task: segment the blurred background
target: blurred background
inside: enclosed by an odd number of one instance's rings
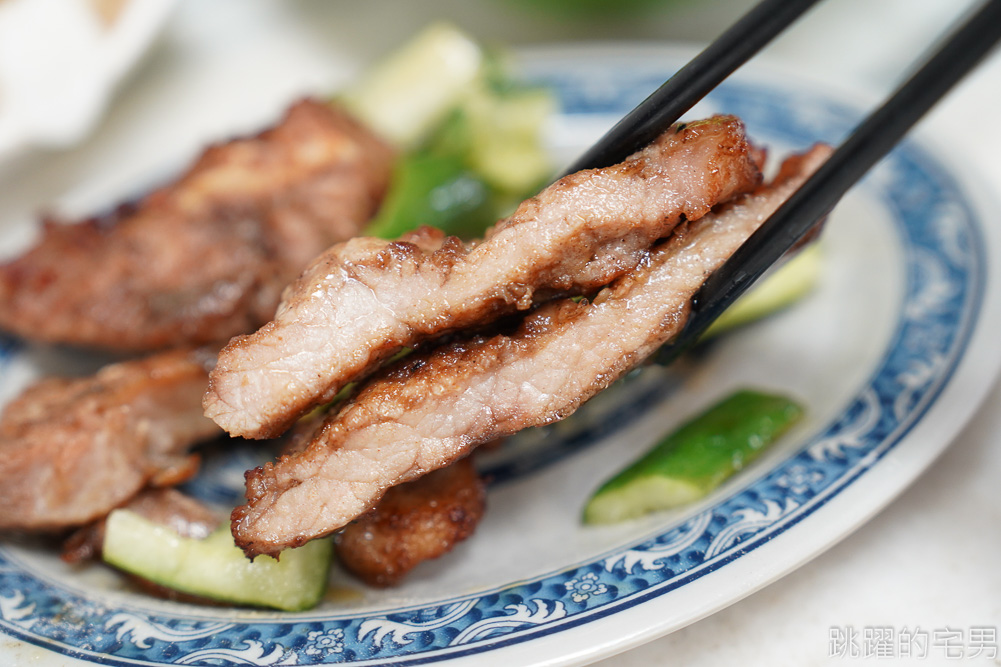
[[[0,253],[9,254],[29,240],[39,211],[56,209],[69,215],[90,213],[150,187],[186,164],[208,142],[255,130],[273,121],[292,100],[303,95],[331,95],[355,79],[366,67],[432,21],[445,18],[479,40],[525,52],[581,42],[706,44],[754,4],[751,0],[372,0],[363,3],[341,0],[0,0]],[[878,625],[969,628],[974,625],[1001,624],[1001,577],[995,562],[1001,550],[1001,509],[994,479],[1000,469],[1001,395],[996,392],[943,458],[896,502],[847,540],[791,575],[727,609],[674,634],[607,661],[608,665],[694,664],[845,664],[851,661],[828,656],[832,627]],[[878,97],[890,90],[922,50],[974,3],[967,0],[826,0],[763,53],[760,60],[838,88]],[[1001,58],[996,54],[935,111],[925,124],[951,159],[971,165],[981,184],[1001,198],[1001,130],[995,120],[1001,101]]]
[[[432,21],[447,19],[480,41],[524,51],[576,43],[657,43],[706,44],[754,4],[749,0],[428,0],[420,3],[386,0],[361,3],[315,0],[215,0],[206,4],[187,0],[3,0],[0,4],[0,187],[5,187],[4,221],[34,217],[40,206],[59,206],[77,214],[97,205],[86,192],[136,192],[179,168],[207,142],[258,129],[275,119],[291,100],[302,95],[331,95],[356,79],[368,66]],[[759,60],[797,69],[824,83],[879,94],[889,91],[925,44],[973,4],[968,0],[830,0],[823,2],[759,56]],[[949,107],[978,121],[997,85],[965,85],[965,103]],[[1001,129],[979,121],[974,146],[1001,145]],[[978,82],[999,81],[999,67],[996,61],[973,77]],[[77,187],[83,173],[88,175],[88,187]]]

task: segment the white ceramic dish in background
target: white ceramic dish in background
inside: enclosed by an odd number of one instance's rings
[[[7,161],[36,148],[65,148],[83,139],[100,117],[117,85],[145,53],[167,18],[175,0],[7,0],[0,4],[0,162]]]
[[[697,620],[741,598],[810,559],[869,518],[912,481],[948,444],[978,403],[995,374],[1000,355],[987,333],[1000,322],[997,276],[987,266],[1001,256],[1000,233],[981,216],[993,207],[977,187],[926,143],[908,141],[849,194],[832,216],[825,233],[825,275],[820,289],[795,308],[719,342],[688,367],[671,372],[652,369],[588,405],[580,416],[553,428],[526,434],[480,463],[495,477],[487,514],[476,535],[444,559],[423,565],[400,589],[368,591],[336,572],[332,597],[313,612],[298,614],[198,607],[150,599],[126,589],[116,575],[100,567],[69,569],[53,554],[27,542],[0,545],[0,630],[8,635],[0,646],[3,661],[80,659],[112,665],[381,663],[578,664],[614,653]],[[577,519],[582,504],[594,486],[682,418],[734,387],[748,384],[783,390],[800,397],[811,411],[805,424],[706,501],[682,510],[611,528],[583,528]],[[529,72],[555,86],[566,109],[548,133],[555,152],[563,158],[587,143],[664,79],[679,60],[675,51],[653,49],[624,52],[593,47],[534,54],[528,61]],[[838,141],[862,113],[798,81],[753,71],[721,86],[697,112],[728,111],[744,117],[751,135],[779,154],[819,139]],[[209,500],[232,499],[254,453],[237,449],[210,461],[191,491]],[[8,396],[33,373],[37,358],[10,344],[0,371],[0,396]]]

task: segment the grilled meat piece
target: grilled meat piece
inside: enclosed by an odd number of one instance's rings
[[[374,376],[347,405],[329,419],[306,450],[247,473],[247,504],[235,509],[232,516],[235,541],[249,554],[273,554],[332,532],[371,508],[389,488],[452,463],[483,442],[567,417],[585,401],[653,353],[685,324],[691,298],[705,279],[826,159],[830,149],[820,145],[805,155],[788,159],[773,183],[677,230],[669,240],[651,250],[641,265],[599,293],[592,303],[563,299],[544,305],[525,318],[514,334],[472,338],[408,357]]]
[[[369,373],[394,352],[440,334],[488,322],[513,311],[526,309],[557,294],[579,294],[595,290],[638,265],[656,239],[667,236],[679,221],[698,219],[717,203],[754,188],[761,181],[757,155],[747,142],[742,123],[730,115],[674,127],[649,146],[618,165],[569,175],[521,205],[511,217],[498,223],[481,243],[467,247],[453,237],[428,245],[360,238],[336,245],[314,262],[286,292],[275,319],[253,334],[236,338],[222,351],[205,400],[206,413],[231,434],[254,438],[275,437],[311,407],[328,402],[346,383]]]
[[[198,460],[187,453],[192,444],[220,435],[220,429],[202,414],[200,402],[207,383],[207,366],[213,355],[205,350],[176,350],[133,361],[125,361],[105,367],[93,376],[75,379],[49,378],[34,384],[7,406],[0,421],[0,522],[0,530],[54,530],[83,525],[101,517],[131,499],[146,485],[163,486],[179,483],[195,472]]]
[[[336,559],[350,572],[369,585],[384,587],[397,584],[419,563],[441,556],[472,534],[485,509],[486,499],[485,485],[476,472],[471,459],[467,457],[414,481],[391,488],[373,509],[346,526],[335,538]]]
[[[302,101],[293,106],[279,125],[254,137],[235,140],[209,148],[178,181],[113,214],[75,224],[46,223],[40,243],[20,257],[0,267],[0,327],[33,340],[117,349],[150,350],[171,346],[221,341],[256,328],[273,317],[282,289],[330,244],[356,235],[375,210],[389,181],[392,152],[376,137],[344,113],[316,101]]]
[[[133,511],[149,520],[169,527],[182,537],[197,538],[205,538],[221,524],[220,517],[200,502],[173,488],[148,488],[143,490],[126,504],[124,508]],[[72,533],[64,543],[62,557],[66,562],[75,563],[100,557],[103,547],[106,517],[102,518]]]

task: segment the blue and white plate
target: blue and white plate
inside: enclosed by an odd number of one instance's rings
[[[98,565],[75,569],[30,542],[0,544],[0,663],[80,660],[109,665],[289,665],[351,663],[577,664],[606,656],[686,625],[733,602],[806,562],[869,518],[914,479],[949,443],[985,393],[1000,360],[986,333],[999,322],[998,278],[987,267],[1001,256],[998,234],[980,216],[987,206],[975,186],[922,141],[907,141],[850,193],[830,218],[823,241],[825,268],[820,288],[796,307],[720,341],[673,370],[648,369],[592,402],[568,422],[522,435],[480,461],[493,477],[488,512],[476,535],[443,559],[422,565],[403,586],[390,590],[370,590],[335,571],[327,600],[314,611],[298,614],[195,606],[156,600],[130,590],[114,573]],[[809,406],[809,417],[795,432],[705,501],[681,510],[611,527],[583,527],[580,509],[594,487],[681,419],[737,386],[748,384],[792,393]],[[586,49],[533,54],[526,62],[531,75],[555,86],[565,110],[548,131],[553,152],[567,160],[666,78],[679,61],[672,51]],[[820,140],[838,142],[863,112],[802,82],[751,70],[720,87],[693,115],[721,111],[741,115],[752,136],[777,156]],[[207,499],[224,500],[239,492],[242,472],[256,457],[244,449],[210,461],[191,490]],[[0,396],[10,397],[30,374],[34,355],[9,344],[4,349]]]

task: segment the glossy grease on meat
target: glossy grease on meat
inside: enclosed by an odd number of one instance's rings
[[[34,340],[113,349],[149,350],[178,345],[225,341],[233,335],[250,331],[272,318],[283,287],[296,278],[309,262],[331,244],[354,236],[373,214],[389,181],[391,151],[366,129],[343,113],[319,102],[303,101],[293,106],[280,124],[254,137],[238,139],[209,148],[179,180],[108,216],[73,224],[46,222],[39,244],[0,268],[0,328]]]
[[[332,532],[371,508],[389,488],[450,464],[484,442],[567,417],[583,403],[654,352],[684,326],[691,298],[701,285],[826,158],[830,149],[819,145],[806,154],[788,159],[773,182],[677,230],[670,239],[651,250],[641,265],[601,291],[591,303],[562,299],[542,306],[527,317],[513,334],[471,338],[412,355],[374,376],[347,405],[330,418],[305,450],[247,473],[247,504],[233,510],[233,530],[237,543],[249,554],[273,554]]]
[[[492,228],[483,242],[468,247],[452,237],[424,247],[410,242],[360,238],[336,245],[321,256],[286,293],[275,319],[252,335],[235,338],[224,350],[211,377],[205,412],[231,434],[256,438],[276,436],[310,408],[328,402],[345,384],[367,374],[393,353],[447,332],[480,325],[558,295],[586,293],[602,286],[638,265],[654,241],[668,235],[678,222],[700,218],[719,202],[755,188],[761,180],[757,152],[748,145],[741,122],[730,115],[671,128],[654,143],[616,166],[570,174],[523,204],[512,215]]]

